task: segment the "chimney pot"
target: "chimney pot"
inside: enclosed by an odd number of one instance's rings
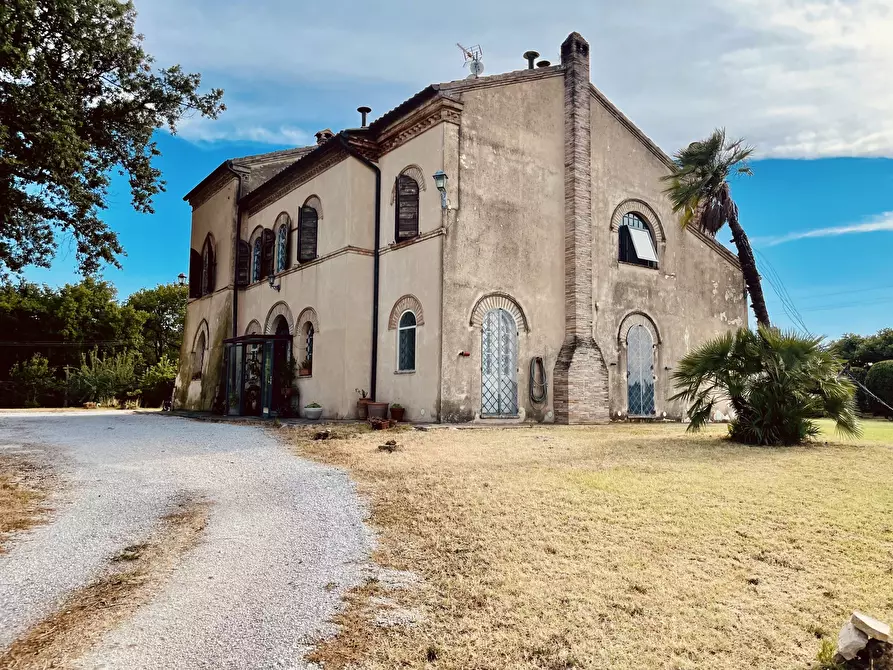
[[[523,56],[528,62],[528,69],[534,69],[534,63],[535,59],[541,55],[536,51],[530,50],[524,53]]]
[[[366,106],[357,107],[357,111],[361,114],[361,127],[365,128],[367,125],[367,114],[372,111],[370,107]]]
[[[542,60],[537,63],[537,67],[540,68],[548,67],[551,65],[550,61],[546,60]]]
[[[327,128],[320,131],[315,134],[316,139],[318,145],[324,144],[328,140],[334,136],[333,130]]]

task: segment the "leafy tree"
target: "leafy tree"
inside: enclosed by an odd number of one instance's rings
[[[724,129],[717,129],[705,140],[691,143],[688,147],[677,152],[674,157],[676,168],[675,172],[662,179],[670,184],[665,191],[673,204],[674,211],[682,213],[682,227],[693,223],[702,231],[714,237],[725,224],[729,225],[757,322],[761,326],[768,327],[770,323],[757,266],[749,240],[739,221],[738,208],[732,198],[728,178],[731,173],[751,175],[752,171],[746,162],[754,149],[745,145],[743,140],[728,141]]]
[[[893,360],[879,362],[872,365],[866,377],[866,385],[868,389],[887,405],[893,407]],[[873,398],[871,404],[876,413],[888,416],[893,416],[893,411]]]
[[[126,302],[127,306],[147,315],[142,329],[143,341],[142,351],[145,362],[149,365],[154,365],[166,356],[174,362],[178,360],[183,331],[189,287],[171,283],[159,285],[152,289],[143,289],[131,295]]]
[[[887,360],[893,360],[893,328],[883,328],[873,335],[865,336],[849,333],[844,335],[838,340],[833,343],[834,348],[840,357],[857,366],[865,366]]]
[[[159,170],[151,163],[160,153],[152,138],[154,130],[167,127],[173,133],[186,113],[215,118],[224,108],[220,88],[200,95],[200,75],[186,73],[178,66],[155,69],[153,58],[142,49],[142,38],[134,30],[136,11],[131,0],[5,0],[0,5],[0,275],[20,272],[26,265],[50,266],[60,233],[74,241],[80,270],[87,275],[98,270],[103,262],[118,266],[116,257],[123,251],[114,231],[98,215],[107,205],[110,176],[114,169],[128,179],[133,207],[139,212],[153,213],[152,198],[165,187]]]
[[[670,399],[689,403],[690,430],[698,431],[709,421],[717,402],[728,399],[737,414],[730,427],[732,439],[748,444],[763,445],[783,445],[798,444],[817,435],[820,429],[813,419],[825,415],[835,420],[839,431],[846,435],[858,435],[860,431],[855,414],[852,383],[840,374],[844,363],[821,345],[821,339],[759,326],[756,332],[746,328],[721,335],[688,354],[679,363],[673,377],[680,391]]]
[[[20,398],[21,404],[25,407],[37,407],[41,405],[42,396],[55,386],[55,371],[49,367],[48,360],[40,354],[36,354],[30,358],[12,366],[9,376],[15,391]]]
[[[165,398],[169,398],[173,390],[178,370],[177,365],[166,356],[162,355],[158,362],[146,370],[140,381],[140,388],[144,406],[160,406]]]

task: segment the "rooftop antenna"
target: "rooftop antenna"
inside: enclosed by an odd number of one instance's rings
[[[461,50],[465,58],[465,63],[469,68],[470,74],[468,78],[478,78],[484,71],[484,66],[482,60],[482,50],[479,44],[471,47],[465,47],[457,43],[458,48]]]

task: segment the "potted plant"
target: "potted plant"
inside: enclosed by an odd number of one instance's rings
[[[317,420],[321,417],[323,410],[322,406],[316,402],[312,402],[304,407],[305,418],[312,420]]]
[[[369,419],[374,418],[387,419],[389,403],[383,402],[368,401],[366,404]]]
[[[367,408],[368,403],[371,401],[367,396],[367,392],[363,389],[356,388],[355,391],[360,397],[357,402],[357,415],[360,420],[366,420],[368,415]]]
[[[396,422],[400,422],[404,420],[405,408],[401,404],[397,403],[393,403],[390,407],[390,416],[392,420]]]
[[[299,372],[299,376],[304,377],[312,375],[312,363],[310,359],[305,359],[301,362]]]

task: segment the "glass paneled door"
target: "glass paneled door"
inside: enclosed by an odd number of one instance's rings
[[[649,417],[655,414],[654,354],[654,347],[651,335],[643,325],[636,325],[631,328],[627,337],[628,412],[628,416],[639,417]]]
[[[485,315],[482,323],[481,376],[482,381],[481,394],[481,416],[516,416],[518,412],[517,387],[517,342],[518,336],[516,322],[510,313],[503,309],[492,309]]]

